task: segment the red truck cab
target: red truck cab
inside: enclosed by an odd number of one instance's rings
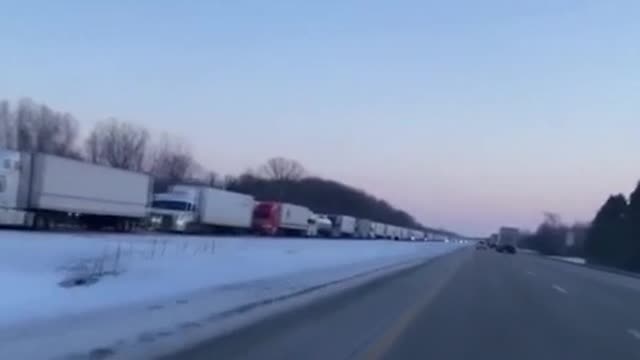
[[[267,235],[276,235],[280,227],[281,213],[282,208],[280,203],[272,202],[261,202],[255,206],[253,214],[253,229],[260,234]]]

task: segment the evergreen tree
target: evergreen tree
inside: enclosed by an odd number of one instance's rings
[[[627,217],[629,232],[627,239],[626,247],[628,250],[629,259],[627,264],[624,265],[631,270],[640,270],[640,182],[636,187],[636,188],[630,196],[627,214]]]
[[[620,194],[610,197],[598,212],[593,222],[587,238],[585,246],[585,252],[588,259],[591,262],[604,265],[622,267],[629,259],[629,255],[625,247],[628,242],[629,235],[626,216],[627,218],[628,207],[627,202],[624,196]]]

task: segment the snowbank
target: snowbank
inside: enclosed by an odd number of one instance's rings
[[[584,265],[586,264],[586,260],[584,258],[576,257],[571,257],[553,256],[548,256],[551,258],[559,260],[576,264]]]
[[[95,351],[151,342],[186,332],[206,319],[211,322],[238,311],[288,297],[368,273],[384,271],[396,266],[439,255],[455,249],[458,245],[378,241],[192,237],[149,234],[144,235],[64,234],[1,231],[0,236],[0,278],[5,290],[0,306],[0,358],[51,358],[74,354],[86,354]],[[67,287],[60,284],[74,285],[76,280],[89,282],[84,285]],[[181,342],[188,343],[181,334]]]

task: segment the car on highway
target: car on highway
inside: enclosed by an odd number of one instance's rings
[[[476,250],[486,250],[488,249],[487,244],[485,241],[478,241],[476,245]]]
[[[508,245],[498,246],[496,249],[497,252],[501,253],[516,254],[516,247],[510,244]]]

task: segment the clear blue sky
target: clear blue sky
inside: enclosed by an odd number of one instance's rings
[[[311,172],[359,186],[411,212],[422,222],[471,234],[487,234],[502,224],[534,228],[544,211],[556,211],[568,221],[589,220],[610,192],[630,192],[640,176],[640,1],[590,0],[312,1],[26,1],[0,1],[0,98],[16,99],[25,96],[72,113],[88,127],[98,119],[113,116],[188,138],[202,164],[221,173],[237,173],[278,154],[300,160]]]

